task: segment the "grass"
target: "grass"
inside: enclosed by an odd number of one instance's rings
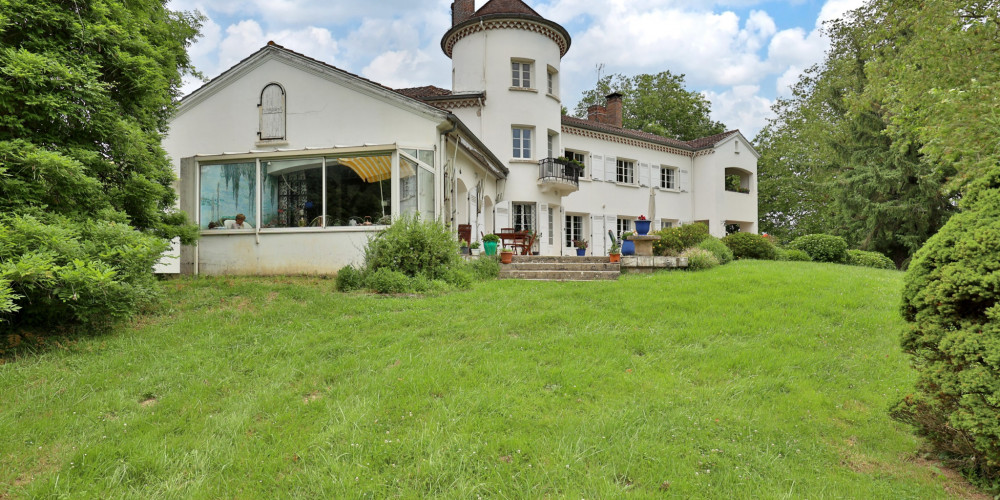
[[[506,281],[477,284],[473,290],[432,297],[388,297],[336,294],[333,280],[302,278],[206,278],[169,281],[167,309],[107,335],[69,341],[0,366],[0,497],[249,498],[291,497],[600,498],[949,498],[976,493],[946,470],[918,458],[919,443],[908,429],[887,419],[886,407],[909,391],[914,377],[898,347],[900,273],[828,264],[741,261],[701,273],[671,272],[604,283],[537,283]]]

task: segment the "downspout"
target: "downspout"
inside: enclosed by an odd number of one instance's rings
[[[444,172],[449,194],[446,201],[446,208],[449,214],[449,220],[453,227],[455,221],[454,217],[455,191],[454,187],[457,182],[457,178],[455,174],[455,159],[450,164],[450,171],[447,165],[444,166]],[[447,154],[446,149],[448,138],[458,127],[457,123],[449,119],[452,125],[449,130],[441,132],[440,136],[442,140],[442,156],[447,160]],[[457,155],[457,145],[456,147],[456,157]]]

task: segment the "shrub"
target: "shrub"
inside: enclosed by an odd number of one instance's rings
[[[422,273],[431,279],[441,279],[448,269],[457,265],[459,260],[457,243],[448,228],[440,222],[419,220],[416,216],[404,215],[386,229],[370,239],[365,252],[365,267],[370,271],[385,269],[397,271],[409,277],[414,277]]]
[[[402,272],[386,268],[380,268],[366,274],[365,279],[365,287],[383,294],[393,294],[410,292],[415,291],[413,285],[411,278]]]
[[[717,238],[710,236],[698,244],[697,248],[706,250],[712,253],[715,257],[720,265],[724,265],[732,261],[734,258],[733,252],[723,243]]]
[[[690,248],[681,254],[681,257],[684,257],[688,259],[688,265],[687,269],[693,271],[708,269],[715,267],[719,265],[719,261],[711,251],[700,248]]]
[[[168,246],[165,240],[134,229],[127,224],[125,215],[109,211],[103,215],[109,219],[79,222],[55,214],[17,215],[0,216],[0,314],[4,314],[7,321],[15,325],[62,325],[72,323],[104,323],[128,317],[149,305],[158,297],[159,289],[152,269]]]
[[[480,258],[472,261],[468,264],[476,278],[481,281],[485,281],[495,279],[499,276],[501,265],[498,257],[494,256],[480,256]]]
[[[675,255],[687,249],[695,246],[705,239],[709,237],[709,229],[707,225],[700,223],[694,223],[675,227],[662,229],[657,234],[662,238],[658,241],[654,242],[654,253],[657,255]]]
[[[825,262],[832,262],[841,263],[846,262],[848,245],[844,239],[838,236],[823,234],[811,234],[794,239],[787,247],[791,249],[804,250],[814,261]]]
[[[352,266],[346,266],[339,270],[336,276],[336,286],[338,291],[346,292],[358,290],[364,287],[365,281],[365,277],[363,271]]]
[[[802,250],[796,249],[779,249],[780,253],[779,260],[792,261],[811,261],[813,260],[808,253]]]
[[[865,251],[852,249],[847,251],[847,264],[855,266],[870,267],[880,269],[896,269],[895,263],[888,257],[878,252]]]
[[[905,277],[901,312],[908,325],[902,337],[902,348],[911,356],[918,375],[916,393],[907,396],[894,407],[891,414],[894,418],[911,424],[940,452],[948,455],[968,472],[979,476],[980,481],[999,486],[996,481],[1000,475],[1000,380],[1000,267],[1000,169],[995,169],[972,185],[962,203],[963,210],[951,218],[915,255]]]
[[[735,259],[741,259],[745,258],[767,260],[776,260],[778,256],[777,248],[765,238],[759,235],[751,233],[738,232],[729,235],[721,240],[733,252]]]

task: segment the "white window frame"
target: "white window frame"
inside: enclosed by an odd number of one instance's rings
[[[616,225],[616,234],[619,238],[625,231],[635,231],[634,226],[633,219],[627,218],[618,217]]]
[[[574,240],[582,239],[583,233],[583,221],[584,217],[580,215],[567,214],[565,216],[564,247],[569,248],[574,247]]]
[[[516,231],[522,231],[526,230],[537,231],[536,222],[536,203],[520,203],[514,202],[511,208],[511,226]]]
[[[511,59],[512,88],[525,89],[532,89],[534,66],[534,62],[530,60],[520,59]]]
[[[513,159],[529,160],[533,158],[532,154],[533,144],[534,128],[530,127],[512,126],[512,145]]]
[[[623,184],[636,184],[636,162],[633,160],[618,158],[616,168],[616,182]]]
[[[678,170],[676,167],[662,166],[660,168],[660,179],[658,180],[658,184],[661,189],[672,190],[678,190]],[[668,176],[670,181],[668,184]]]
[[[558,96],[558,92],[559,88],[558,83],[558,72],[553,67],[549,66],[547,70],[547,94],[554,96]]]

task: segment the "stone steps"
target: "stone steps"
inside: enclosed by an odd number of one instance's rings
[[[501,266],[500,279],[542,280],[547,281],[583,281],[616,280],[620,275],[620,267],[618,263],[611,264],[606,257],[538,256],[515,256],[510,264]]]

